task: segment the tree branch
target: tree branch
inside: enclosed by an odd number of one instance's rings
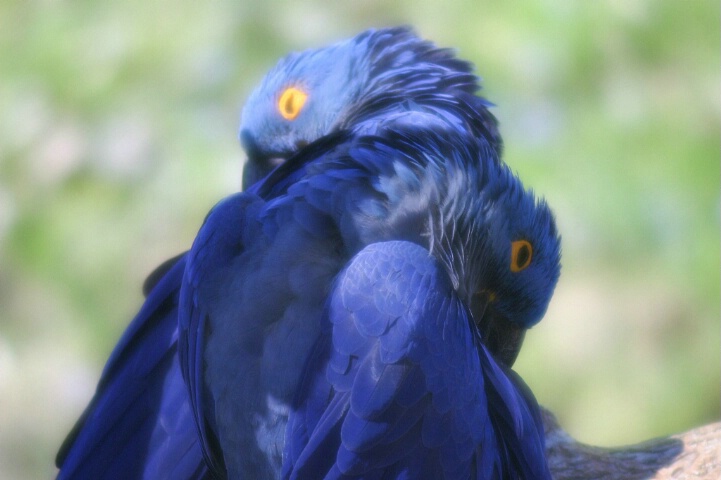
[[[542,409],[546,435],[547,451],[551,471],[556,480],[577,479],[611,480],[672,479],[721,479],[721,422],[706,425],[681,434],[649,440],[635,445],[613,448],[595,447],[578,442],[562,429],[553,414],[546,409]]]

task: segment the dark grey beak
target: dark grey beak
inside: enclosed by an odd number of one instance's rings
[[[241,130],[240,137],[241,144],[248,157],[243,169],[242,189],[245,190],[249,187],[269,174],[275,168],[287,159],[276,155],[270,155],[265,153],[261,150],[250,132],[246,130]]]
[[[527,329],[519,326],[515,323],[495,313],[492,306],[494,294],[484,291],[475,294],[471,300],[471,309],[483,342],[495,358],[509,368],[513,365],[521,349],[525,335]]]
[[[486,345],[495,358],[510,368],[515,363],[523,343],[527,329],[523,328],[504,318],[497,317],[495,318],[490,314],[483,319],[488,323],[485,326],[486,333],[483,336]]]
[[[242,189],[245,190],[249,187],[265,177],[276,167],[285,161],[285,159],[280,157],[252,157],[248,154],[248,158],[243,168]]]

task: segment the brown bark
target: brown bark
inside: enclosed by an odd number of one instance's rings
[[[577,442],[561,428],[553,414],[543,408],[549,464],[555,480],[577,479],[611,480],[670,479],[721,479],[721,422],[706,425],[681,434],[649,440],[635,445],[613,448],[596,447]]]

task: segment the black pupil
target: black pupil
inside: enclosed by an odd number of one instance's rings
[[[530,253],[529,249],[527,245],[524,245],[520,247],[516,260],[516,265],[520,268],[527,264],[530,254]]]
[[[292,95],[288,95],[288,97],[286,100],[284,107],[286,112],[290,114],[294,113],[293,112],[293,101],[294,95],[290,94]]]

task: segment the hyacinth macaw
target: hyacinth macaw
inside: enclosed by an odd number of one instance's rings
[[[58,453],[59,478],[550,478],[544,455],[543,429],[536,400],[511,368],[526,330],[543,317],[559,275],[559,239],[551,212],[500,161],[501,139],[470,65],[403,28],[367,31],[334,46],[288,55],[270,72],[244,107],[239,138],[249,156],[244,175],[245,191],[226,198],[210,211],[189,252],[167,262],[147,281],[148,298],[109,358],[94,398]]]

